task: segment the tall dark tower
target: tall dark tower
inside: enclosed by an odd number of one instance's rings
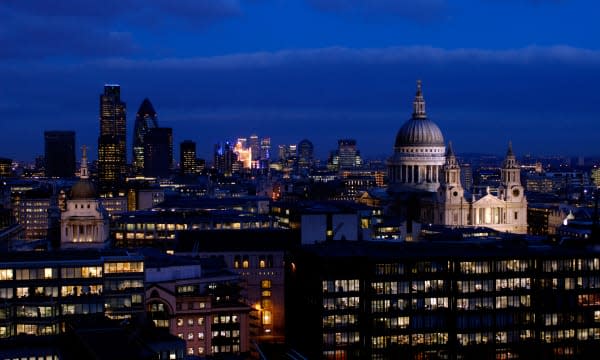
[[[75,177],[75,131],[44,131],[45,149],[45,172],[47,177]]]
[[[102,187],[107,187],[119,182],[124,178],[126,170],[126,104],[120,100],[120,85],[112,84],[106,84],[104,87],[104,93],[100,95],[100,135],[98,141],[98,173],[99,181]]]
[[[197,173],[196,145],[195,141],[186,140],[180,143],[180,170],[183,175],[193,175]]]
[[[172,128],[150,128],[145,136],[144,143],[144,176],[155,177],[167,177],[169,176],[173,160],[173,143]]]
[[[132,162],[135,175],[142,175],[144,172],[144,141],[146,135],[150,129],[158,127],[157,118],[157,114],[148,98],[145,98],[140,106],[136,116],[133,135],[133,153]]]
[[[314,160],[314,147],[311,141],[304,139],[298,143],[297,147],[298,157],[298,167],[306,169],[311,168]]]

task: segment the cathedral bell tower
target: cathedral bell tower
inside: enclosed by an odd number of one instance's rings
[[[524,193],[524,189],[521,183],[520,174],[520,169],[516,160],[512,147],[512,142],[509,142],[507,153],[501,171],[501,196],[505,200],[511,202],[519,202],[523,199]]]
[[[461,183],[460,176],[460,168],[453,150],[451,141],[449,142],[446,153],[445,159],[445,163],[442,168],[442,175],[440,187],[438,191],[438,220],[440,224],[459,226],[465,226],[468,222],[468,202],[464,197],[464,190]]]

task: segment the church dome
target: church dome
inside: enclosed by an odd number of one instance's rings
[[[75,200],[90,199],[96,199],[96,190],[94,185],[90,181],[86,179],[82,179],[73,186],[71,190],[71,199]]]
[[[395,143],[395,147],[410,146],[444,146],[444,139],[441,131],[435,123],[427,119],[415,119],[413,118],[406,122],[397,133]]]
[[[406,122],[400,129],[397,134],[395,142],[395,147],[397,148],[405,146],[443,146],[445,145],[442,133],[438,126],[432,121],[427,118],[425,110],[425,103],[421,88],[421,82],[417,81],[417,92],[413,104],[414,110],[411,119]]]

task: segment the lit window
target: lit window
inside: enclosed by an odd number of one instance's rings
[[[177,321],[177,326],[183,326],[183,320],[182,318],[178,318]]]
[[[194,324],[194,320],[193,318],[189,318],[187,322],[188,324],[188,326],[193,326]]]
[[[265,279],[266,280],[261,280],[261,288],[264,289],[270,289],[271,287],[271,280]]]

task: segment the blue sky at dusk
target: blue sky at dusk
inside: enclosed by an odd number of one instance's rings
[[[173,127],[175,147],[186,138],[197,142],[198,155],[210,159],[213,143],[252,135],[270,136],[274,147],[308,138],[314,143],[316,154],[323,159],[340,138],[355,138],[364,157],[391,155],[396,132],[411,115],[416,79],[422,79],[429,118],[436,122],[457,153],[472,152],[503,153],[510,139],[517,154],[599,155],[600,115],[600,26],[597,20],[600,3],[588,0],[152,0],[54,1],[1,0],[0,13],[0,156],[29,161],[43,152],[43,130],[75,130],[77,146],[88,145],[92,158],[96,158],[99,96],[105,83],[119,83],[128,111],[128,149],[136,112],[143,99],[148,96],[158,113],[160,126]]]

